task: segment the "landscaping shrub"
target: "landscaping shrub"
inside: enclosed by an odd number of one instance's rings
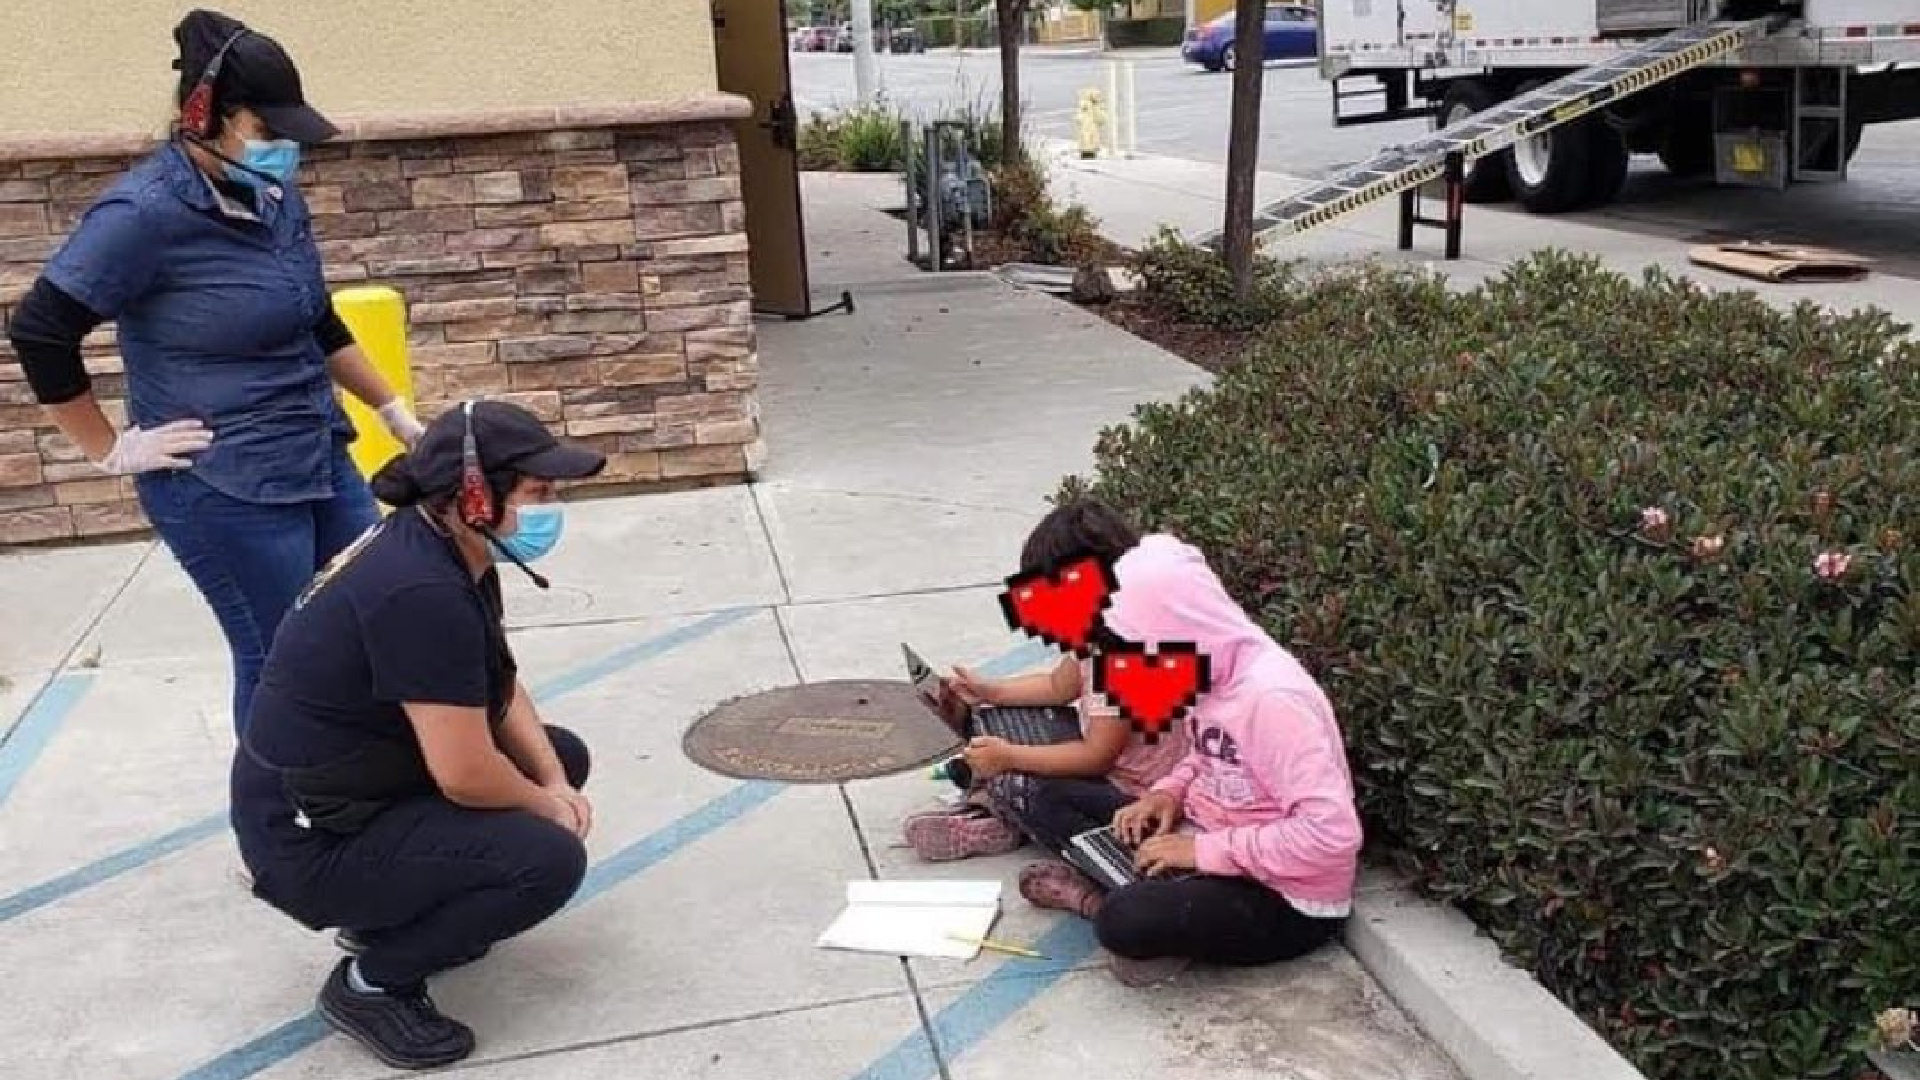
[[[1107,43],[1111,48],[1162,47],[1176,46],[1182,43],[1186,27],[1185,18],[1177,16],[1130,19],[1111,19],[1106,24]]]
[[[1069,477],[1060,494],[1089,490],[1204,547],[1236,597],[1323,679],[1341,710],[1374,858],[1393,860],[1435,896],[1452,900],[1643,1070],[1662,1080],[1782,1080],[1853,1075],[1880,1010],[1920,1003],[1920,555],[1920,347],[1881,312],[1777,311],[1749,293],[1713,293],[1656,271],[1636,282],[1588,260],[1549,252],[1470,292],[1452,291],[1437,277],[1372,269],[1343,271],[1274,291],[1270,330],[1245,362],[1177,403],[1145,405],[1130,424],[1102,433],[1092,478]]]
[[[1220,254],[1182,241],[1172,230],[1163,228],[1145,245],[1133,254],[1129,264],[1140,279],[1139,302],[1159,317],[1176,323],[1220,330],[1247,330],[1274,321],[1294,283],[1293,267],[1265,257],[1255,258],[1255,290],[1251,302],[1235,298],[1232,275]]]
[[[1080,205],[1058,206],[1050,193],[1044,171],[1032,155],[1025,155],[1012,167],[1000,166],[991,170],[994,201],[994,228],[1016,247],[1021,260],[1043,264],[1083,266],[1119,258],[1117,250],[1098,232],[1098,222]]]
[[[797,150],[802,170],[859,172],[901,171],[907,162],[907,146],[900,129],[901,115],[895,110],[882,104],[868,107],[857,107],[834,114],[815,113],[800,130]]]

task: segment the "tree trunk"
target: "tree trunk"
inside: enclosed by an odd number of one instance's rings
[[[1252,296],[1254,259],[1253,222],[1264,67],[1264,0],[1236,0],[1235,69],[1233,73],[1223,245],[1237,298],[1247,300]]]
[[[1024,144],[1020,138],[1021,108],[1019,56],[1021,26],[1030,0],[995,0],[996,24],[1000,56],[1002,85],[1001,111],[1002,165],[1009,167],[1017,166],[1021,158]]]

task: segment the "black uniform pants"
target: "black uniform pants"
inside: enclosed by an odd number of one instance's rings
[[[1145,879],[1107,894],[1094,920],[1097,937],[1109,953],[1138,960],[1178,957],[1219,965],[1261,965],[1291,959],[1312,951],[1335,938],[1344,927],[1345,919],[1310,917],[1296,910],[1285,898],[1250,878],[1198,874],[1174,879]],[[1038,843],[1058,854],[1075,833],[1111,824],[1115,814],[1135,799],[1108,782],[1009,774],[1010,780],[996,793],[1022,829]]]
[[[262,897],[308,924],[348,929],[368,945],[359,962],[363,978],[381,987],[405,987],[472,958],[495,943],[523,933],[554,915],[570,900],[583,880],[587,861],[584,844],[564,827],[525,811],[466,809],[436,795],[407,800],[382,811],[358,834],[328,840],[322,848],[301,851],[297,865],[276,867],[282,895]],[[584,743],[570,731],[549,725],[547,729],[572,787],[584,788],[590,769],[590,755]]]

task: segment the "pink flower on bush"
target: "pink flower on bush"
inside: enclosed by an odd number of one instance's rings
[[[1641,511],[1640,520],[1642,532],[1650,538],[1657,540],[1666,540],[1670,534],[1671,518],[1667,511],[1657,506],[1648,506]]]
[[[1831,581],[1837,580],[1845,576],[1851,566],[1851,557],[1847,553],[1839,551],[1827,551],[1822,553],[1815,559],[1815,572],[1821,579]]]

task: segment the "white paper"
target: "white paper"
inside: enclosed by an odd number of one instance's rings
[[[817,941],[819,947],[898,955],[971,960],[980,948],[974,942],[987,936],[999,913],[1001,883],[994,881],[915,881],[885,882],[863,881],[848,884],[846,908]]]

